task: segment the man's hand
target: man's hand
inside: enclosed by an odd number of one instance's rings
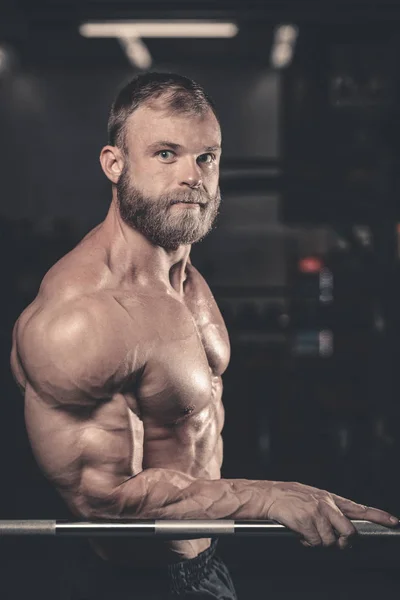
[[[356,529],[349,519],[366,520],[389,527],[393,527],[399,524],[398,519],[384,511],[358,504],[350,500],[319,489],[298,483],[290,482],[278,482],[273,484],[271,491],[272,501],[268,510],[268,518],[279,522],[300,535],[302,545],[307,546],[330,546],[337,545],[342,549],[348,545],[350,538],[356,534]]]

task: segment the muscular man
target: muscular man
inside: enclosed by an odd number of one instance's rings
[[[224,323],[206,282],[189,260],[191,245],[204,237],[211,228],[220,206],[219,177],[221,131],[213,104],[199,85],[179,75],[150,73],[137,76],[122,89],[113,105],[109,120],[109,143],[101,150],[101,167],[112,185],[112,202],[106,218],[46,274],[36,299],[21,315],[15,327],[12,354],[13,373],[24,393],[27,431],[37,462],[77,518],[90,519],[275,519],[298,533],[304,545],[334,545],[344,548],[354,530],[349,518],[365,519],[389,526],[399,521],[379,509],[368,508],[324,491],[297,483],[221,479],[223,414],[221,376],[229,364],[229,339]],[[92,562],[83,565],[70,598],[163,598],[169,593],[211,598],[236,598],[230,577],[209,539],[160,542],[117,538],[93,542]],[[153,573],[143,584],[143,573]]]

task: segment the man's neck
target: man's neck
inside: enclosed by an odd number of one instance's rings
[[[110,270],[122,279],[133,279],[157,281],[172,286],[178,293],[182,291],[185,278],[186,267],[191,249],[191,245],[183,245],[174,250],[167,250],[153,244],[143,235],[125,223],[120,216],[115,197],[113,198],[109,211],[98,232],[107,250]]]

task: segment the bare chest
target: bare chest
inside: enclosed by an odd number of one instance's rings
[[[146,365],[137,382],[134,392],[131,397],[142,419],[162,423],[176,424],[190,416],[201,414],[220,401],[222,388],[221,377],[229,363],[230,351],[228,335],[222,318],[208,287],[204,289],[187,289],[187,294],[182,299],[171,296],[150,298],[145,310],[147,356]]]

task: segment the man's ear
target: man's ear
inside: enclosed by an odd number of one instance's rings
[[[103,170],[105,174],[110,181],[115,184],[117,183],[121,173],[124,166],[124,162],[123,157],[121,152],[116,146],[107,145],[102,148],[100,155],[100,162]]]

